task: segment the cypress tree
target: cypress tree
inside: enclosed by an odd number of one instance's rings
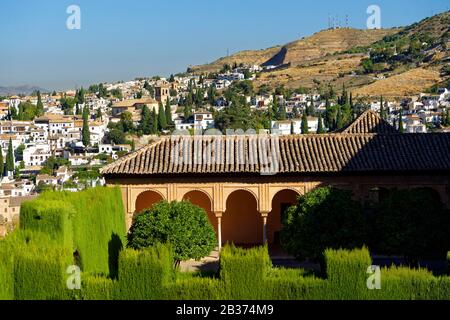
[[[164,108],[161,102],[159,104],[158,115],[158,119],[159,129],[162,130],[166,129],[167,125]]]
[[[87,147],[90,145],[90,139],[89,120],[89,112],[87,107],[85,106],[83,110],[83,118],[82,137],[82,141],[84,146]]]
[[[277,116],[278,120],[286,120],[286,109],[284,105],[285,104],[280,104],[278,111],[278,112]]]
[[[327,96],[325,100],[325,115],[324,122],[326,127],[330,129],[331,127],[332,129],[332,124],[330,108],[330,104],[328,96]]]
[[[216,91],[214,86],[212,85],[211,85],[208,90],[208,100],[209,104],[213,106],[215,103]]]
[[[4,175],[4,163],[3,154],[1,146],[0,147],[0,181],[1,179]]]
[[[23,105],[24,104],[20,103],[18,108],[19,110],[18,109],[18,114],[17,119],[20,121],[25,120],[22,118],[24,118],[23,114],[24,108],[23,110]]]
[[[302,116],[301,129],[301,133],[303,134],[307,134],[309,133],[308,122],[307,115],[305,111]]]
[[[340,107],[337,114],[336,125],[336,129],[338,129],[338,130],[343,128],[344,126],[344,121],[342,111]]]
[[[282,120],[280,119],[279,118],[279,103],[278,98],[274,95],[273,94],[272,111],[275,116],[276,120]]]
[[[39,116],[43,114],[44,112],[44,107],[41,99],[41,95],[40,91],[37,91],[37,99],[38,97],[37,106],[37,115]]]
[[[166,101],[165,112],[165,116],[167,125],[172,125],[172,118],[171,105],[169,97]]]
[[[152,134],[158,134],[158,130],[159,126],[158,121],[158,116],[155,110],[153,110],[152,113],[152,117],[153,121],[152,122],[152,126],[151,130]]]
[[[192,114],[192,109],[191,105],[187,104],[184,107],[184,117],[186,121]]]
[[[299,107],[295,106],[292,108],[292,118],[297,119],[299,115],[298,108]]]
[[[14,171],[14,156],[13,152],[12,139],[10,138],[9,140],[8,151],[6,159],[6,165],[7,171]]]
[[[321,134],[325,133],[323,126],[322,120],[322,116],[321,113],[319,113],[318,118],[318,123],[317,134]]]
[[[141,130],[146,135],[151,133],[150,122],[150,120],[151,116],[150,111],[146,105],[144,105],[142,110],[140,123],[139,124],[139,130]]]
[[[307,115],[310,116],[314,115],[314,102],[313,95],[311,95],[310,98],[310,102],[309,107],[308,105],[306,109],[307,111]]]

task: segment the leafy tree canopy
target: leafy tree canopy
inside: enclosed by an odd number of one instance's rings
[[[194,205],[187,201],[177,202],[175,201],[170,203],[163,201],[142,212],[136,219],[128,235],[128,246],[135,249],[140,249],[152,246],[158,243],[171,243],[174,250],[174,257],[177,262],[190,259],[199,259],[209,254],[214,248],[216,244],[216,239],[214,230],[204,210]]]
[[[309,258],[313,260],[321,260],[324,250],[328,248],[337,249],[341,248],[348,249],[359,248],[363,246],[366,238],[365,224],[365,220],[359,203],[352,200],[352,196],[351,192],[345,191],[330,187],[318,188],[299,198],[298,204],[288,209],[284,216],[283,221],[284,228],[281,234],[282,246],[290,253],[301,259]]]

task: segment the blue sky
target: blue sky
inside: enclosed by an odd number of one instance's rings
[[[337,15],[344,21],[347,13],[350,18],[349,25],[356,28],[365,28],[367,17],[366,10],[369,5],[378,4],[382,11],[382,27],[407,25],[434,14],[449,10],[448,0],[317,0],[313,1],[299,0],[152,0],[1,0],[0,5],[0,86],[23,85],[36,85],[49,89],[67,89],[107,81],[129,80],[141,76],[166,75],[183,71],[190,65],[207,63],[226,55],[227,49],[232,53],[245,49],[260,49],[288,42],[327,28],[328,14]],[[70,30],[66,29],[67,7],[74,4],[81,8],[81,30]]]

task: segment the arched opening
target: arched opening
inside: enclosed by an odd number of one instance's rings
[[[268,240],[269,244],[280,245],[280,232],[282,228],[282,224],[283,216],[287,209],[291,206],[297,203],[297,199],[299,195],[296,191],[288,189],[279,191],[273,198],[272,201],[272,211],[268,214],[267,227]]]
[[[255,197],[251,192],[243,190],[238,190],[231,193],[228,197],[226,203],[226,210],[222,219],[222,239],[224,243],[228,242],[233,243],[236,245],[249,245],[262,244],[263,240],[263,226],[261,216],[257,209],[257,201]]]
[[[137,197],[136,202],[135,213],[139,213],[146,209],[150,208],[155,204],[165,199],[163,197],[159,192],[149,190],[142,193]]]
[[[214,229],[217,236],[217,219],[211,209],[212,209],[212,204],[210,199],[207,194],[201,191],[195,190],[196,191],[191,191],[185,194],[183,198],[183,200],[188,201],[195,205],[204,209],[207,214],[208,218]]]

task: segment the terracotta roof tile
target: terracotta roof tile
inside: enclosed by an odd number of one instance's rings
[[[157,142],[142,148],[101,169],[104,175],[124,174],[128,175],[185,174],[209,173],[213,174],[258,173],[270,164],[276,167],[276,173],[316,173],[420,170],[450,170],[450,133],[418,134],[353,134],[338,133],[334,134],[283,136],[232,136],[180,137],[164,138]],[[273,152],[268,155],[267,149]]]
[[[342,133],[377,133],[381,134],[394,133],[398,133],[398,131],[385,120],[378,116],[374,111],[368,110],[361,114],[355,121],[342,131]]]

